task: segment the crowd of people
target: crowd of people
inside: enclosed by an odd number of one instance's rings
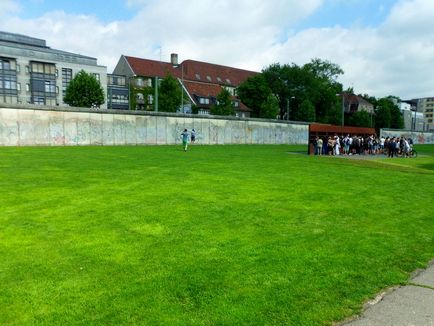
[[[379,137],[375,135],[370,135],[366,137],[348,134],[345,136],[340,136],[336,135],[332,136],[317,137],[313,140],[314,152],[315,155],[369,155],[386,154],[390,157],[394,157],[398,154],[402,154],[408,157],[412,149],[413,142],[411,138],[399,137]]]

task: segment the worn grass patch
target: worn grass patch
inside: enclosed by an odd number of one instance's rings
[[[426,145],[417,149],[426,153],[419,158],[371,161],[324,158],[287,153],[304,151],[299,147],[277,146],[194,146],[185,154],[179,146],[139,147],[58,147],[2,148],[0,154],[0,324],[53,324],[236,325],[242,324],[271,325],[323,325],[360,311],[363,302],[385,287],[405,282],[411,271],[424,266],[434,256],[433,147]]]

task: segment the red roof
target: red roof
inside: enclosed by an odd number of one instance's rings
[[[189,94],[201,97],[216,97],[221,91],[223,86],[237,87],[248,78],[258,74],[257,72],[208,63],[191,60],[186,60],[179,65],[175,66],[170,63],[133,57],[125,56],[125,58],[129,64],[135,75],[139,76],[164,78],[169,73],[176,78],[183,79],[183,83]],[[237,110],[246,111],[252,111],[241,102]],[[235,96],[233,99],[237,99]]]
[[[134,73],[134,74],[138,76],[153,77],[158,76],[156,77],[164,78],[169,73],[177,78],[178,76],[177,68],[172,66],[172,64],[159,61],[144,59],[133,57],[125,56],[126,59]]]
[[[222,85],[226,85],[236,87],[243,82],[248,78],[259,73],[246,70],[219,65],[213,64],[190,60],[186,60],[181,64],[184,68],[184,79],[188,80],[197,81],[201,81],[207,83],[213,83]]]
[[[186,80],[225,85],[236,87],[248,78],[259,73],[256,72],[202,62],[191,60],[186,60],[176,67],[170,63],[133,57],[125,56],[135,75],[141,76],[152,77],[157,76],[163,79],[168,73],[177,78],[182,78]]]

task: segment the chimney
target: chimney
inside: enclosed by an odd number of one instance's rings
[[[178,65],[178,54],[174,53],[172,53],[171,56],[171,64],[175,66],[176,65]]]

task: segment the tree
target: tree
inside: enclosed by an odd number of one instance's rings
[[[403,129],[404,125],[403,117],[400,111],[398,106],[394,102],[394,97],[386,97],[378,100],[377,105],[375,109],[375,128],[382,128]]]
[[[159,103],[159,111],[166,112],[176,112],[179,107],[180,107],[181,103],[180,95],[181,93],[181,88],[177,80],[171,75],[167,74],[165,78],[161,82],[159,86],[159,97],[158,95]]]
[[[94,107],[98,107],[105,102],[105,98],[104,91],[100,83],[94,75],[87,73],[82,69],[71,81],[68,86],[64,98],[64,102],[71,106],[80,107],[85,107],[89,108]]]
[[[349,123],[348,121],[347,125],[361,127],[371,127],[372,118],[371,114],[366,111],[357,111],[359,112],[354,112],[349,118]]]
[[[307,99],[306,99],[300,104],[299,109],[297,112],[296,120],[301,121],[306,121],[311,122],[315,121],[315,108],[313,104]]]
[[[335,112],[334,108],[338,100],[336,94],[342,92],[342,85],[337,82],[338,75],[343,74],[342,69],[337,65],[327,61],[323,61],[319,59],[313,59],[311,62],[301,67],[295,64],[287,65],[274,64],[263,70],[262,73],[273,94],[279,99],[280,115],[282,118],[286,111],[288,100],[293,98],[295,100],[291,101],[289,119],[296,120],[314,119],[320,122],[327,122]],[[315,112],[310,112],[313,106]],[[304,112],[307,108],[308,112]]]
[[[224,116],[234,115],[234,109],[231,98],[231,94],[230,93],[227,89],[223,88],[221,92],[217,95],[217,104],[213,105],[211,108],[211,114],[216,115],[226,115]]]
[[[279,112],[279,104],[278,100],[275,95],[274,95],[270,93],[267,98],[265,102],[261,105],[259,117],[262,118],[271,119],[275,119],[277,115]]]
[[[252,110],[251,116],[259,118],[269,118],[271,113],[267,111],[269,111],[269,101],[272,94],[271,88],[268,86],[267,82],[262,74],[259,74],[249,78],[239,85],[237,92],[238,96],[243,103]],[[278,107],[278,100],[277,102],[277,109]],[[275,119],[276,113],[273,118]]]

